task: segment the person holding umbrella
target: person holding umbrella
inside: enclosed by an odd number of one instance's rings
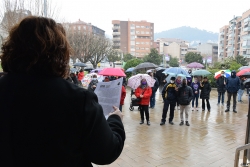
[[[206,76],[202,79],[204,80],[200,83],[200,87],[201,91],[200,97],[202,100],[202,111],[205,111],[205,99],[206,101],[207,105],[207,109],[209,113],[211,108],[209,100],[210,96],[211,89],[210,82],[209,84],[208,80]]]
[[[164,125],[166,121],[166,118],[169,106],[170,106],[169,123],[169,124],[174,125],[173,121],[174,115],[174,110],[176,105],[177,99],[177,94],[178,88],[176,84],[175,83],[175,77],[171,77],[170,79],[170,83],[164,85],[162,92],[162,96],[164,103],[162,117],[160,125]]]
[[[147,125],[150,125],[149,114],[149,105],[150,97],[152,93],[152,89],[147,85],[147,80],[143,78],[142,80],[141,78],[141,84],[135,91],[135,96],[138,98],[140,98],[140,103],[139,101],[140,107],[140,113],[141,119],[140,124],[143,124],[144,122],[144,112],[146,117],[147,123]]]
[[[224,96],[226,89],[226,80],[227,80],[225,76],[225,72],[223,71],[221,71],[221,75],[217,80],[216,82],[217,86],[218,97],[218,101],[217,105],[220,105],[220,102],[221,100],[221,104],[224,105]]]

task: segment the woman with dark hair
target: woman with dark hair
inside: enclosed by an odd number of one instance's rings
[[[147,83],[146,79],[142,79],[141,81],[141,85],[135,90],[135,95],[136,97],[141,99],[139,103],[140,105],[140,112],[141,120],[140,124],[143,124],[144,122],[144,112],[146,117],[147,123],[147,125],[150,125],[149,114],[149,105],[150,97],[152,93],[152,89],[147,85]]]
[[[87,167],[92,166],[91,162],[102,165],[112,163],[120,154],[124,146],[125,134],[124,128],[122,122],[122,115],[118,108],[114,106],[114,110],[110,115],[106,121],[102,108],[98,103],[97,96],[93,93],[68,82],[64,79],[69,76],[69,70],[70,46],[62,29],[54,20],[47,18],[31,16],[24,19],[18,24],[12,28],[7,39],[2,46],[2,52],[0,56],[3,71],[8,73],[0,79],[0,137],[0,166],[64,166]]]

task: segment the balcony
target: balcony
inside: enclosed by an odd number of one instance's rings
[[[112,30],[116,30],[120,29],[120,26],[116,26],[112,27]]]
[[[120,32],[113,32],[112,35],[120,35]]]
[[[250,39],[250,34],[249,34],[247,35],[246,35],[242,37],[244,41],[245,40]]]
[[[250,22],[250,17],[249,17],[245,19],[244,18],[244,23]]]
[[[220,37],[220,41],[223,41],[224,39],[224,37]]]
[[[250,31],[250,27],[247,27],[243,29],[245,32],[249,32]]]
[[[241,47],[245,49],[250,49],[250,45],[246,45],[244,46]]]
[[[120,43],[114,43],[114,46],[120,46]]]
[[[231,34],[227,37],[231,38],[235,36],[235,34]]]
[[[120,41],[120,37],[116,38],[113,38],[113,41]]]
[[[250,54],[243,54],[243,57],[248,58],[250,58]]]
[[[228,45],[232,45],[234,43],[231,39],[228,43]]]

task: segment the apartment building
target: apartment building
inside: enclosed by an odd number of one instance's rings
[[[208,63],[211,64],[218,61],[218,44],[216,43],[203,43],[205,44],[201,44],[197,46],[197,51],[200,53],[204,60],[207,60]]]
[[[164,47],[171,45],[169,44],[176,42],[174,43],[181,44],[185,44],[189,46],[189,42],[186,41],[181,39],[173,38],[158,38],[160,39],[156,39],[155,43],[158,45],[155,45],[156,49],[158,49],[160,54],[164,54]],[[166,48],[165,49],[166,51]]]
[[[116,49],[125,54],[129,53],[134,56],[141,58],[150,53],[150,49],[153,48],[154,38],[154,23],[151,23],[144,20],[140,21],[128,21],[112,20],[113,28],[112,26],[113,32],[113,39],[114,49]]]
[[[78,21],[71,23],[64,23],[64,28],[65,26],[67,30],[68,29],[72,31],[79,31],[89,33],[91,33],[95,35],[101,36],[105,36],[105,31],[95,26],[90,23],[87,23],[79,19]]]
[[[171,56],[176,58],[180,60],[180,62],[184,62],[185,60],[185,56],[188,50],[188,45],[182,41],[181,43],[173,42],[168,45],[166,44],[164,44],[163,49],[163,54],[166,55],[166,54],[171,55]]]
[[[249,10],[243,13],[242,16],[238,16],[229,21],[229,24],[224,26],[220,28],[219,39],[219,49],[218,60],[222,60],[227,57],[234,57],[238,55],[242,55],[248,59],[249,61],[250,59],[250,8]]]

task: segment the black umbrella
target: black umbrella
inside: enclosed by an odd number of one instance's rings
[[[88,71],[89,72],[93,70],[95,68],[90,67],[86,67],[85,66],[84,71]]]
[[[88,66],[84,63],[79,62],[72,65],[75,66],[82,67],[86,67]]]
[[[146,69],[157,68],[158,66],[153,63],[145,62],[146,63],[142,63],[136,66],[135,69],[135,70],[142,69]]]
[[[246,72],[242,75],[240,75],[248,78],[250,78],[250,72]]]

